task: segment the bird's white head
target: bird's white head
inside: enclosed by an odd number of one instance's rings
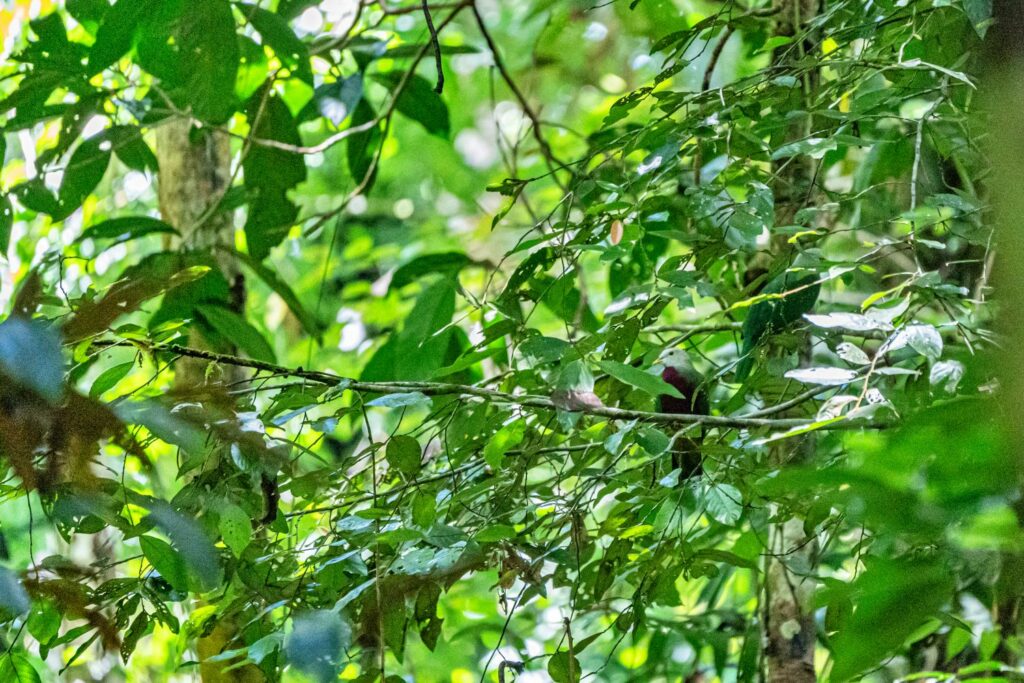
[[[685,350],[677,348],[673,348],[665,351],[661,354],[660,359],[661,363],[667,367],[671,367],[687,369],[694,368],[688,355]]]

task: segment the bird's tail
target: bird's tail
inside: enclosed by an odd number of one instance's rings
[[[675,440],[671,450],[672,468],[680,471],[679,478],[680,483],[698,476],[703,473],[701,446],[702,439],[679,436]]]

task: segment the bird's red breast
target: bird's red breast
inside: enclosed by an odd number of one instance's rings
[[[659,397],[659,410],[666,413],[709,415],[709,405],[706,393],[702,385],[702,379],[697,372],[690,373],[680,372],[677,368],[669,366],[664,369],[661,376],[664,381],[672,386],[682,394],[683,398],[664,394]]]

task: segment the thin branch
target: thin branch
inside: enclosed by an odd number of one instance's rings
[[[439,94],[443,93],[444,81],[444,76],[441,47],[439,41],[438,34],[433,22],[429,5],[427,0],[423,0],[422,7],[427,27],[430,34],[431,45],[433,46],[437,75],[437,82],[435,88],[435,92]]]
[[[711,82],[714,71],[724,50],[725,46],[734,33],[735,29],[735,25],[729,25],[711,53],[709,61],[703,77],[701,92],[707,92],[710,88]],[[702,150],[699,139],[696,141],[696,150],[694,156],[693,172],[694,176],[693,180],[695,188],[701,184],[702,158]]]
[[[545,410],[564,410],[549,397],[534,395],[518,395],[474,386],[435,382],[409,381],[375,382],[361,381],[327,372],[290,368],[270,363],[173,344],[149,344],[142,342],[116,341],[96,341],[94,345],[112,347],[141,347],[153,352],[171,353],[179,356],[197,358],[210,362],[274,373],[275,375],[299,377],[347,391],[383,394],[417,392],[427,396],[447,395],[473,397],[499,403],[504,403]],[[696,424],[712,427],[748,429],[768,428],[777,429],[791,429],[813,425],[816,421],[804,419],[775,419],[664,413],[602,406],[585,406],[573,411],[610,420],[637,421],[664,424]],[[848,430],[880,427],[850,420],[842,420],[820,428],[827,430]]]
[[[719,332],[732,331],[741,331],[743,322],[726,321],[725,322],[702,324],[683,324],[661,325],[647,327],[643,330],[648,333],[657,333],[676,332],[685,333],[689,335],[695,334]]]
[[[309,155],[321,153],[353,135],[370,130],[392,115],[403,92],[414,74],[416,67],[432,47],[430,42],[420,48],[412,59],[411,65],[391,93],[389,102],[381,114],[371,120],[338,132],[317,144],[308,146],[290,144],[278,140],[254,137],[250,138],[252,143],[297,154]],[[433,29],[432,34],[436,37],[437,33],[448,25],[465,6],[472,6],[468,1],[456,3],[451,13]],[[435,46],[434,51],[439,54],[439,49]]]
[[[353,497],[334,504],[299,510],[288,513],[284,516],[291,518],[313,514],[334,512],[339,509],[373,501],[380,498],[386,498],[412,488],[416,488],[462,474],[476,468],[487,468],[487,462],[475,461],[445,471],[397,485],[385,491],[378,491],[375,495],[371,493]],[[597,444],[588,443],[572,445],[548,447],[528,451],[523,449],[514,449],[507,451],[504,455],[511,456],[523,455],[527,453],[534,455],[548,453],[563,453],[583,451],[588,449],[595,448]]]
[[[498,48],[485,23],[474,1],[469,4],[479,29],[491,53],[496,67],[507,85],[519,103],[524,113],[531,121],[533,134],[542,153],[552,170],[552,177],[562,190],[567,191],[555,172],[555,167],[568,170],[568,166],[555,157],[548,143],[544,137],[539,116],[533,110],[528,101],[512,77],[502,59]]]

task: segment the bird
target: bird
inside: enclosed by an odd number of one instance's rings
[[[735,374],[736,381],[743,382],[749,377],[754,365],[754,353],[758,345],[768,336],[782,331],[813,309],[820,292],[818,273],[805,267],[810,258],[801,254],[794,262],[793,267],[774,278],[762,289],[761,294],[775,294],[792,293],[782,298],[772,298],[760,301],[752,306],[742,326],[742,348]]]
[[[686,351],[679,349],[670,349],[663,353],[660,360],[663,368],[661,379],[676,389],[682,397],[666,394],[662,394],[657,397],[656,408],[658,412],[678,414],[710,415],[710,407],[705,378],[692,364]],[[701,446],[703,439],[703,426],[700,435],[693,437],[677,436],[672,447],[672,469],[680,469],[680,482],[698,475],[702,472]]]

